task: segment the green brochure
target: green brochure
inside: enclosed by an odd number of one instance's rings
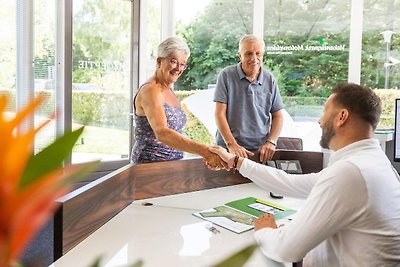
[[[258,217],[264,213],[269,213],[274,214],[276,220],[280,220],[288,217],[296,212],[296,210],[290,209],[268,201],[257,199],[253,197],[249,197],[229,202],[221,206],[194,213],[192,214],[196,216],[232,231],[236,233],[241,233],[253,229],[254,227],[252,222],[254,217]]]

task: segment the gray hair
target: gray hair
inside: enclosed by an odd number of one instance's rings
[[[190,54],[190,50],[185,40],[179,37],[175,36],[165,39],[158,47],[158,55],[156,56],[163,58],[167,57],[175,53],[181,53],[186,54],[189,58]]]
[[[244,44],[247,43],[256,42],[260,42],[262,45],[262,49],[264,52],[265,48],[265,44],[264,40],[257,36],[258,35],[250,34],[246,34],[240,39],[239,44],[239,48],[238,52],[240,53]]]

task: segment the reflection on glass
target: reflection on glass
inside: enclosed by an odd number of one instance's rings
[[[383,89],[385,87],[395,89],[400,88],[400,64],[395,63],[400,59],[400,18],[395,11],[400,9],[400,1],[380,1],[364,0],[363,32],[361,82],[373,88]],[[383,33],[389,31],[393,32],[389,39],[384,39]]]
[[[266,43],[266,53],[264,59],[265,66],[270,69],[278,80],[280,91],[284,101],[286,110],[294,120],[298,133],[298,137],[302,138],[307,150],[321,151],[319,143],[320,131],[318,120],[322,114],[324,102],[331,92],[332,87],[337,84],[348,80],[348,72],[350,17],[350,0],[341,1],[337,0],[326,1],[322,0],[304,1],[290,0],[286,1],[272,0],[265,0],[264,19],[264,39]]]
[[[290,103],[286,103],[286,108],[292,116],[300,118],[318,118],[322,112],[322,106],[332,87],[340,82],[347,81],[348,69],[348,57],[350,18],[350,1],[330,0],[301,1],[293,0],[286,1],[270,0],[265,0],[264,38],[266,43],[266,66],[271,69],[278,80],[281,95],[286,96],[305,97],[305,104],[310,96],[315,99],[308,104],[302,105],[298,98],[295,105],[291,106]]]
[[[143,2],[142,6],[143,14],[142,12],[143,20],[142,18],[143,23],[141,26],[140,37],[142,45],[140,59],[139,63],[142,69],[144,70],[140,76],[140,84],[143,84],[154,72],[157,52],[157,48],[161,40],[161,28],[162,30],[161,21],[161,13],[162,5],[161,0],[149,0]],[[139,88],[134,88],[135,90]]]
[[[121,266],[126,266],[128,263],[128,245],[124,245],[108,262],[104,265],[104,267]]]
[[[229,0],[189,1],[185,4],[183,0],[177,0],[175,9],[176,31],[177,35],[181,35],[186,39],[191,50],[191,55],[188,61],[189,68],[185,71],[175,85],[175,89],[182,90],[205,89],[213,86],[216,82],[219,71],[223,68],[238,63],[238,58],[237,53],[239,40],[244,34],[252,32],[253,24],[253,0]],[[191,14],[191,18],[186,14]]]
[[[11,112],[15,112],[16,104],[15,105],[16,77],[16,57],[17,53],[16,48],[16,35],[15,31],[16,27],[16,1],[12,1],[0,0],[1,7],[0,12],[0,81],[0,94],[4,94],[9,95],[9,98],[12,102],[7,105],[6,109]]]
[[[35,115],[35,124],[37,125],[48,119],[55,111],[55,35],[56,37],[55,28],[56,21],[55,18],[55,1],[38,0],[35,1],[34,10],[35,23],[34,40],[35,44],[34,49],[34,82],[35,94],[45,94],[47,97],[47,101],[39,107]],[[56,126],[53,120],[44,130],[39,132],[35,137],[35,150],[37,152],[55,140]]]
[[[95,0],[91,1],[75,0],[73,14],[73,72],[72,109],[73,127],[84,125],[86,129],[75,147],[72,160],[75,163],[90,160],[94,158],[105,160],[117,160],[123,158],[128,158],[129,149],[130,91],[130,42],[131,2],[118,0],[105,1]]]
[[[210,248],[210,240],[213,234],[213,233],[207,230],[206,226],[209,222],[202,222],[198,223],[192,224],[182,226],[180,232],[184,242],[181,249],[179,253],[180,256],[199,256]]]

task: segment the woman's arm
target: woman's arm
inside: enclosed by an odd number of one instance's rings
[[[153,87],[149,84],[142,88],[136,100],[136,105],[138,109],[143,111],[150,125],[153,130],[158,141],[162,142],[162,143],[175,149],[198,155],[202,157],[212,166],[224,168],[226,164],[216,155],[209,151],[206,145],[196,142],[173,130],[168,128],[167,121],[164,109],[164,96],[162,92],[156,88]]]

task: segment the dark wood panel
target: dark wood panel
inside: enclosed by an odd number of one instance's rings
[[[311,151],[289,150],[277,150],[273,156],[273,160],[299,160],[302,168],[303,173],[315,173],[321,171],[323,168],[323,152]],[[259,152],[254,152],[254,156],[250,157],[253,161],[259,162]]]
[[[139,199],[162,196],[220,187],[231,185],[246,183],[251,182],[242,176],[237,171],[234,175],[232,171],[221,170],[217,171],[209,170],[202,160],[199,158],[193,159],[152,163],[139,164],[134,167],[134,176],[136,181],[135,192],[135,199]]]
[[[302,168],[303,173],[315,173],[321,171],[323,168],[323,152],[309,151],[284,150],[276,151],[276,152],[274,156],[274,160],[299,160]]]
[[[132,173],[133,170],[131,164],[82,187],[68,194],[58,200],[61,205],[55,216],[54,242],[55,246],[54,254],[56,259],[63,255],[117,214],[135,199],[133,198],[134,186],[134,181]]]

